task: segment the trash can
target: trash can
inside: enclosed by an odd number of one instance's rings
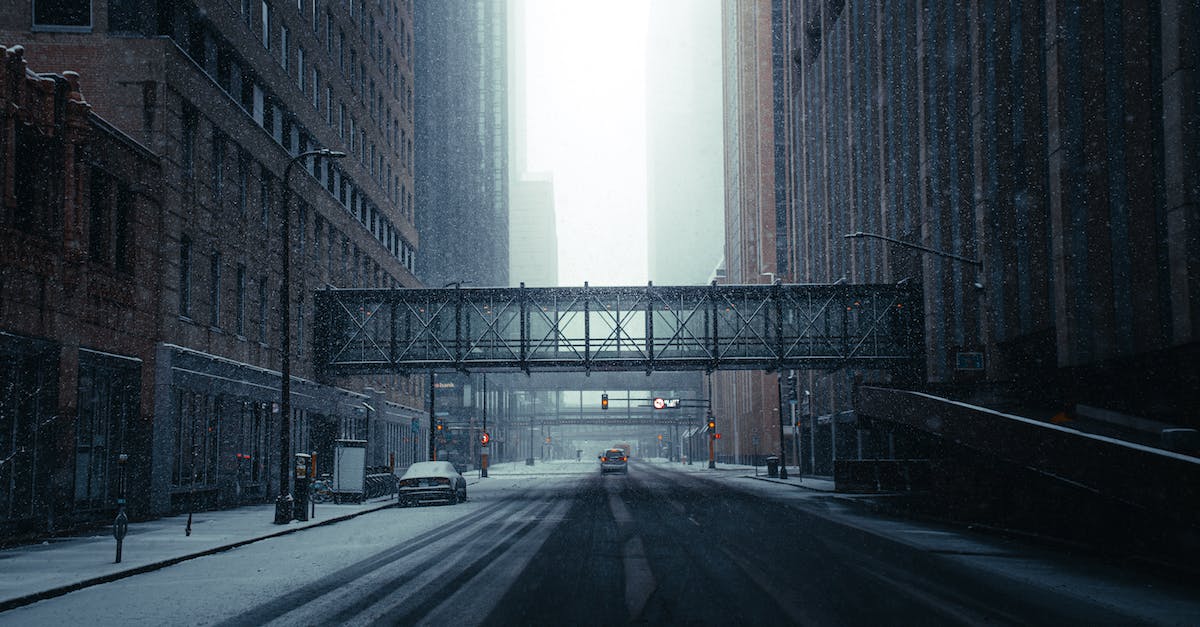
[[[778,478],[779,474],[779,457],[775,456],[768,456],[765,460],[767,468],[767,477]]]

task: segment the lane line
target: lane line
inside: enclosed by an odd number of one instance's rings
[[[558,505],[553,501],[547,500],[544,507],[539,510],[534,520],[510,523],[493,538],[472,538],[472,544],[488,544],[492,548],[468,563],[451,565],[459,568],[459,573],[448,579],[444,577],[429,577],[430,581],[416,590],[411,590],[402,603],[387,607],[377,618],[369,623],[374,626],[403,624],[410,625],[427,616],[467,582],[476,577],[487,566],[537,528],[540,521],[536,518]],[[414,606],[409,603],[414,600],[418,601]]]
[[[479,624],[494,611],[504,596],[518,581],[527,566],[541,549],[550,536],[565,519],[570,502],[559,501],[542,517],[534,531],[520,539],[511,548],[495,559],[432,611],[422,618],[417,624],[435,627],[446,625],[470,625]]]
[[[483,508],[446,525],[434,528],[406,541],[336,571],[310,584],[302,586],[287,594],[261,604],[220,624],[229,627],[237,627],[261,625],[342,588],[350,581],[356,580],[371,573],[388,564],[396,562],[425,547],[439,536],[470,526],[482,519],[501,515],[518,506],[510,502],[500,502],[493,506]]]

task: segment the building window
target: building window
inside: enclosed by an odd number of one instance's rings
[[[315,109],[319,112],[320,110],[320,91],[319,87],[320,81],[320,73],[317,67],[314,65],[311,72],[311,78],[312,102]]]
[[[210,323],[212,327],[219,328],[221,324],[220,315],[221,315],[220,300],[221,264],[221,254],[215,250],[210,257]]]
[[[91,261],[101,264],[108,264],[110,260],[110,249],[112,234],[112,204],[113,182],[111,177],[98,167],[92,167],[90,181],[90,204],[88,253]]]
[[[183,168],[183,176],[190,179],[194,176],[195,168],[195,147],[198,129],[199,117],[197,110],[190,105],[185,104],[182,117],[181,167]]]
[[[267,277],[263,276],[260,280],[258,293],[259,301],[259,335],[258,339],[260,343],[266,344],[267,334],[268,295],[268,286]]]
[[[172,484],[176,487],[202,487],[217,484],[219,463],[217,444],[220,436],[220,424],[221,402],[218,397],[177,389],[175,393],[176,425],[176,439],[172,469]]]
[[[260,185],[260,219],[263,226],[267,226],[270,214],[270,209],[272,202],[272,178],[266,166],[261,166]]]
[[[244,217],[248,203],[248,194],[250,161],[245,151],[239,149],[238,156],[238,206],[239,214]]]
[[[297,64],[296,68],[297,84],[301,92],[305,91],[306,70],[305,61],[305,51],[303,47],[297,46]]]
[[[191,249],[192,247],[190,238],[185,235],[180,239],[179,276],[179,314],[185,317],[189,317],[191,312],[190,308],[191,302]]]
[[[92,25],[91,18],[92,5],[91,0],[33,0],[33,27],[48,27],[55,30],[74,30],[83,31],[90,30]]]
[[[289,33],[287,26],[281,25],[280,32],[280,53],[279,57],[280,63],[286,73],[288,69],[289,41],[288,37]]]
[[[261,4],[261,21],[260,25],[261,31],[261,41],[265,49],[270,49],[270,33],[273,25],[271,17],[272,11],[271,6],[264,0]]]
[[[240,336],[244,336],[245,330],[245,315],[246,269],[244,264],[239,264],[237,268],[236,281],[236,333]]]
[[[332,14],[327,9],[325,23],[325,37],[327,54],[332,56],[333,52],[332,21],[333,21]]]
[[[78,509],[98,509],[110,507],[119,492],[118,456],[129,452],[127,438],[128,428],[138,416],[140,395],[140,366],[137,361],[94,352],[81,348],[79,352],[78,407],[75,431],[75,502]]]
[[[225,167],[225,141],[223,136],[215,128],[212,137],[212,180],[214,199],[214,203],[219,205],[222,199]]]

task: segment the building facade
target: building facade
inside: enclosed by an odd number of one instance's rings
[[[64,529],[112,508],[118,495],[118,454],[126,452],[131,491],[148,491],[149,451],[136,440],[150,429],[151,416],[140,411],[141,400],[153,394],[142,357],[152,351],[155,330],[158,215],[159,158],[94,114],[80,90],[80,77],[68,71],[62,75],[36,74],[28,68],[23,47],[0,48],[3,75],[0,79],[0,170],[4,186],[0,234],[0,539],[35,531]]]
[[[793,192],[787,184],[792,166],[791,145],[787,140],[791,94],[788,69],[790,45],[789,6],[783,2],[748,0],[727,0],[722,7],[724,143],[724,284],[770,283],[789,279],[786,212],[791,205]],[[714,417],[722,437],[717,446],[718,458],[748,464],[751,457],[779,453],[779,373],[738,371],[714,373],[711,378]]]
[[[418,86],[415,106],[416,160],[416,202],[421,208],[417,224],[422,244],[417,265],[418,276],[432,288],[459,281],[474,286],[507,286],[509,281],[509,224],[507,10],[505,1],[451,0],[416,4],[414,20],[415,53],[414,66]]]
[[[724,253],[723,223],[722,96],[718,86],[721,81],[721,5],[717,2],[695,2],[691,0],[666,0],[650,3],[647,54],[647,137],[647,247],[649,280],[659,285],[703,285]]]
[[[349,401],[370,387],[401,410],[366,415],[404,420],[422,412],[424,385],[416,378],[386,376],[315,382],[312,367],[313,290],[325,287],[386,287],[420,285],[413,272],[418,244],[413,197],[412,3],[242,2],[238,4],[183,0],[110,3],[80,0],[56,3],[19,3],[0,17],[0,38],[19,44],[48,67],[78,70],[80,86],[93,110],[157,159],[159,177],[144,184],[157,198],[155,219],[133,236],[150,251],[136,265],[153,306],[148,345],[117,353],[140,359],[141,456],[149,460],[149,503],[130,512],[140,517],[179,509],[198,500],[207,507],[270,499],[277,493],[281,326],[282,220],[291,220],[291,359],[298,392],[291,421],[295,451],[327,448],[331,437],[361,437],[368,429],[359,414],[363,400]],[[300,153],[321,148],[348,153],[346,159],[301,159],[284,182],[289,162]],[[398,441],[395,454],[409,449]]]
[[[508,0],[508,72],[510,125],[509,130],[510,241],[509,286],[552,287],[558,285],[558,247],[555,190],[553,173],[531,171],[528,166],[526,150],[525,59],[525,0]]]
[[[788,132],[781,141],[793,152],[795,166],[783,179],[792,196],[775,215],[762,215],[759,229],[776,228],[777,274],[796,282],[920,282],[924,292],[927,385],[957,398],[1027,407],[1063,407],[1079,403],[1195,427],[1200,354],[1196,338],[1200,237],[1195,176],[1200,148],[1196,74],[1200,52],[1193,34],[1200,26],[1200,13],[1192,2],[974,1],[962,6],[926,1],[892,7],[794,0],[757,2],[758,10],[785,14],[790,43]],[[836,454],[854,455],[852,379],[889,383],[878,373],[800,373],[801,413],[815,415],[814,425],[848,424]],[[744,231],[728,233],[732,276],[740,248],[762,240]],[[733,157],[746,167],[767,162],[740,151]],[[737,116],[726,100],[727,125]]]

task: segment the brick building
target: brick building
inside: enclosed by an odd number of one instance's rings
[[[772,283],[776,277],[789,281],[785,215],[792,202],[792,191],[787,184],[792,165],[788,129],[790,98],[787,46],[789,34],[786,4],[748,0],[732,0],[723,4],[722,21],[724,108],[724,187],[725,277],[719,281],[729,284]],[[731,371],[712,374],[713,409],[721,436],[717,453],[720,459],[749,464],[751,455],[779,454],[778,374],[753,371]]]
[[[19,44],[50,68],[74,69],[94,111],[157,157],[161,177],[147,184],[159,199],[154,231],[135,234],[135,241],[154,245],[152,259],[137,260],[152,303],[152,350],[142,350],[140,414],[151,428],[148,504],[136,514],[167,512],[191,505],[220,506],[267,499],[276,493],[280,348],[281,222],[287,209],[292,221],[291,337],[293,374],[293,450],[315,450],[328,461],[335,437],[365,438],[372,419],[387,423],[370,433],[388,440],[367,463],[408,462],[413,455],[407,421],[421,413],[424,385],[415,378],[380,376],[316,382],[311,365],[313,314],[311,292],[321,287],[418,286],[413,270],[417,247],[413,201],[412,2],[299,2],[180,0],[113,2],[70,0],[56,3],[23,2],[0,16],[0,39]],[[283,172],[295,154],[320,148],[347,152],[347,159],[303,159],[286,183],[292,193],[285,208]]]
[[[36,74],[28,69],[23,48],[0,49],[3,76],[0,85],[0,167],[3,195],[0,235],[0,538],[31,531],[67,528],[113,507],[118,477],[115,455],[126,452],[132,491],[147,491],[150,462],[148,446],[138,446],[138,439],[150,430],[151,416],[139,410],[141,399],[153,395],[144,358],[152,353],[156,326],[157,235],[160,227],[157,182],[161,166],[157,157],[91,111],[74,73]]]

